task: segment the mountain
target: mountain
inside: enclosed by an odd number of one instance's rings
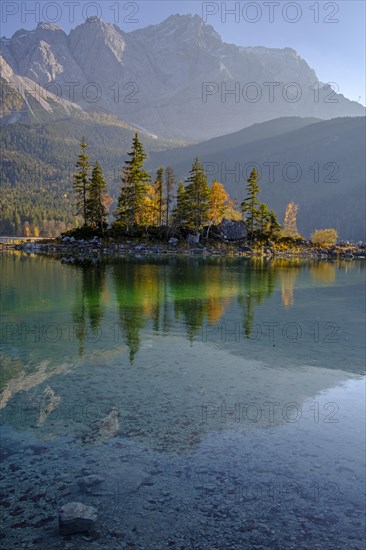
[[[291,200],[299,204],[298,225],[300,232],[309,237],[314,228],[335,227],[343,239],[356,240],[365,239],[365,183],[366,179],[365,160],[365,117],[338,118],[327,121],[317,121],[313,119],[302,119],[289,117],[254,125],[239,132],[175,150],[152,154],[148,165],[153,170],[160,166],[172,165],[177,176],[183,180],[187,177],[196,154],[205,166],[210,180],[217,179],[223,183],[232,197],[240,203],[245,195],[246,180],[252,167],[256,165],[261,174],[261,199],[278,213],[282,222],[286,206]]]
[[[198,16],[184,15],[173,15],[161,23],[126,33],[113,24],[108,24],[97,18],[90,18],[67,34],[55,24],[40,23],[34,31],[19,30],[9,39],[1,39],[1,53],[7,66],[13,71],[12,81],[22,78],[24,87],[32,87],[34,82],[41,86],[40,95],[51,94],[49,103],[55,102],[53,95],[66,102],[61,108],[72,108],[75,104],[87,111],[105,111],[160,136],[190,140],[204,140],[248,127],[253,124],[285,116],[315,117],[325,119],[343,116],[362,116],[366,113],[363,106],[347,99],[319,82],[314,70],[291,48],[273,49],[262,47],[244,47],[224,43],[218,33]],[[231,90],[236,90],[236,94],[225,94]]]
[[[18,76],[0,54],[0,125],[12,124],[19,121],[28,122],[44,122],[48,120],[55,120],[73,115],[82,112],[81,107],[67,100],[62,99],[50,91],[46,91],[30,78]]]

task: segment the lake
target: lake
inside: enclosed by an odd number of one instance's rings
[[[2,446],[1,503],[3,546],[47,549],[80,548],[196,549],[289,548],[362,548],[365,523],[364,485],[365,481],[365,262],[316,262],[235,258],[129,257],[96,266],[66,265],[53,258],[8,251],[0,255],[1,290],[0,397]],[[98,521],[96,531],[64,538],[58,533],[58,509],[73,500],[97,507]],[[89,485],[87,479],[92,474],[100,477]]]

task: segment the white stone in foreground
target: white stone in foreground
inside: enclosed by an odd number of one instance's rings
[[[85,505],[79,502],[70,502],[61,507],[59,514],[59,530],[62,535],[70,535],[76,533],[88,531],[94,529],[97,519],[97,509],[93,507]]]

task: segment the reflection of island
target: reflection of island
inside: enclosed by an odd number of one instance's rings
[[[134,258],[112,264],[114,291],[118,308],[119,324],[118,329],[129,350],[130,361],[132,364],[141,346],[141,331],[149,322],[156,333],[168,333],[174,323],[179,323],[183,320],[187,336],[191,342],[200,332],[204,324],[213,325],[217,324],[235,299],[241,307],[243,312],[242,322],[243,332],[247,338],[251,338],[255,317],[255,309],[271,296],[276,287],[280,286],[283,306],[287,309],[294,305],[294,288],[300,272],[305,266],[301,260],[276,260],[254,259],[249,262],[241,262],[239,270],[237,263],[218,259],[211,261],[194,260],[185,257],[165,259],[151,258],[142,260]],[[79,342],[79,352],[81,356],[85,351],[85,342],[89,326],[95,334],[100,328],[103,315],[103,293],[112,295],[113,291],[107,289],[106,268],[94,268],[83,266],[81,270],[80,283],[75,284],[75,301],[73,309],[73,321],[75,325],[75,334]],[[336,265],[318,262],[310,265],[309,272],[313,280],[317,283],[333,284],[335,280]]]
[[[100,445],[114,437],[133,438],[158,449],[180,452],[201,441],[207,432],[232,428],[253,429],[265,425],[265,417],[256,423],[250,423],[222,422],[222,407],[226,400],[228,410],[232,410],[236,403],[275,401],[284,404],[292,401],[300,404],[324,389],[337,384],[353,376],[343,372],[319,367],[289,368],[281,369],[281,356],[276,368],[267,368],[264,376],[260,363],[246,360],[250,343],[243,340],[235,349],[227,346],[216,346],[213,340],[204,343],[197,338],[203,324],[215,325],[230,314],[229,308],[233,308],[242,323],[246,337],[250,338],[257,307],[270,298],[274,290],[288,289],[283,305],[289,307],[294,285],[334,284],[339,266],[324,269],[323,264],[260,260],[256,261],[193,258],[130,258],[102,268],[51,265],[56,277],[48,282],[58,300],[58,288],[65,284],[65,309],[76,324],[79,348],[85,359],[79,363],[72,357],[66,359],[60,343],[58,348],[42,346],[44,362],[39,361],[34,368],[16,358],[16,349],[8,350],[0,357],[3,367],[1,402],[5,419],[20,430],[34,428],[41,438],[56,437],[67,432],[86,445]],[[118,318],[121,335],[128,349],[130,361],[138,363],[139,369],[130,369],[126,361],[125,346],[100,342],[96,348],[86,336],[88,329],[95,333],[107,327],[112,317],[112,325]],[[209,423],[202,423],[202,403],[213,403],[217,410],[211,408]],[[323,354],[335,357],[339,348],[322,346]],[[266,360],[268,349],[259,342],[256,347]],[[28,422],[21,416],[14,414],[23,404]],[[22,295],[22,308],[26,308],[25,295]],[[75,290],[69,302],[70,288]],[[80,411],[90,404],[83,416]],[[347,369],[352,372],[352,363],[348,363]],[[280,417],[277,425],[284,422]]]

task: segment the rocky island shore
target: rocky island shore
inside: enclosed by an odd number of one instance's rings
[[[54,239],[48,239],[40,240],[28,239],[2,244],[2,249],[18,250],[27,253],[47,255],[55,257],[65,263],[76,263],[80,261],[88,261],[92,263],[96,263],[104,259],[110,259],[133,255],[143,256],[156,255],[216,256],[255,258],[288,258],[332,260],[344,259],[349,260],[366,258],[366,243],[362,242],[355,243],[343,242],[331,247],[321,247],[312,245],[309,241],[305,241],[291,245],[282,243],[274,243],[264,244],[241,241],[219,241],[214,239],[201,241],[194,235],[189,235],[187,239],[180,239],[173,237],[164,242],[140,238],[123,240],[110,238],[103,239],[96,236],[90,239],[77,239],[72,236],[65,236]]]

